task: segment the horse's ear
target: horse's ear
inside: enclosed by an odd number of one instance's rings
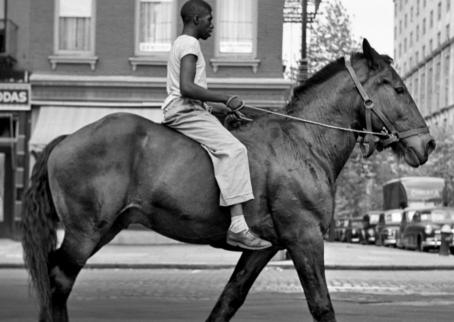
[[[383,60],[380,54],[379,55],[373,47],[369,44],[368,40],[364,38],[362,48],[363,46],[363,53],[367,60],[368,60],[370,67],[374,69],[378,69],[380,65]]]

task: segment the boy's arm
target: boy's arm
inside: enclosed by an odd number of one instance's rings
[[[212,91],[204,88],[194,83],[195,76],[196,72],[196,68],[197,56],[190,54],[184,56],[181,60],[180,65],[180,91],[182,96],[187,98],[196,99],[205,102],[218,102],[226,104],[230,97],[225,94]],[[229,101],[229,106],[232,110],[238,108],[243,104],[241,100],[236,97]]]

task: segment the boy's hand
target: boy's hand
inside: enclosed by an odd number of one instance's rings
[[[230,110],[235,111],[239,111],[243,106],[244,108],[244,102],[237,97],[238,96],[232,96],[227,100],[226,105]]]

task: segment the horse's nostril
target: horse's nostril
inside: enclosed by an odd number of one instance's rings
[[[436,147],[436,143],[434,139],[432,139],[428,141],[427,146],[427,150],[428,154],[432,153],[435,149]]]

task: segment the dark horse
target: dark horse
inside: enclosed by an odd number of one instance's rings
[[[140,223],[166,236],[185,242],[211,245],[215,247],[234,250],[225,243],[230,218],[228,210],[218,206],[219,191],[214,178],[210,159],[200,145],[170,129],[135,115],[123,113],[110,115],[68,136],[55,139],[46,147],[34,166],[30,187],[26,193],[23,218],[24,228],[23,244],[25,259],[40,300],[40,321],[68,321],[67,300],[76,278],[88,259],[130,223]],[[279,249],[287,249],[298,273],[311,313],[316,321],[336,321],[325,278],[323,237],[333,217],[335,181],[357,142],[358,134],[267,115],[233,132],[247,146],[255,199],[246,204],[245,211],[248,223],[256,233],[273,243],[273,247],[260,251],[244,251],[229,281],[207,321],[229,321],[243,303],[251,286],[261,271]],[[352,54],[352,66],[360,82],[375,104],[376,111],[371,116],[370,129],[378,133],[385,127],[393,126],[396,131],[410,133],[389,144],[413,168],[424,164],[435,145],[423,119],[402,81],[390,64],[389,57],[380,55],[364,40],[362,53]],[[328,65],[295,91],[286,111],[289,115],[354,129],[365,129],[367,116],[362,97],[345,66],[344,57]],[[66,233],[60,248],[56,249],[56,226],[59,221],[64,227]],[[389,122],[384,122],[380,115],[385,115]]]

